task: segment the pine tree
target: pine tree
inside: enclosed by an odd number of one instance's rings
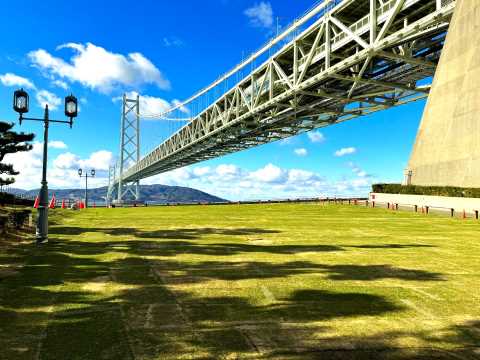
[[[12,164],[5,164],[3,161],[6,155],[31,150],[33,146],[29,143],[34,139],[34,134],[17,133],[11,130],[14,124],[0,121],[0,175],[5,174],[10,177],[4,178],[0,177],[0,186],[6,186],[15,182],[15,178],[11,177],[20,173],[15,171]]]

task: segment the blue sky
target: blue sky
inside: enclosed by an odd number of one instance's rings
[[[51,188],[82,186],[75,172],[79,166],[97,168],[99,176],[93,185],[106,184],[106,169],[117,152],[119,137],[120,102],[112,100],[127,92],[136,91],[160,107],[188,97],[239,62],[244,54],[250,53],[264,43],[275,31],[277,19],[280,25],[285,25],[314,5],[312,1],[300,0],[293,2],[279,1],[221,0],[180,2],[142,1],[135,3],[124,1],[83,1],[76,4],[60,1],[43,2],[28,0],[22,2],[21,15],[18,5],[7,5],[0,14],[0,32],[3,36],[0,45],[0,120],[15,121],[17,117],[11,108],[13,91],[21,85],[29,90],[32,116],[43,114],[39,103],[49,102],[54,117],[62,118],[63,97],[72,91],[80,100],[81,111],[72,130],[64,126],[53,126],[50,133],[49,180]],[[423,110],[424,102],[418,102],[326,128],[312,135],[307,134],[220,158],[152,178],[143,182],[191,186],[231,199],[288,197],[294,196],[366,194],[372,181],[401,181]],[[37,143],[32,152],[9,157],[23,173],[18,177],[16,187],[37,188],[40,180],[40,155],[41,143]],[[36,132],[38,141],[42,141],[41,124],[24,123],[20,130]],[[149,130],[161,126],[151,121],[142,121],[142,127]],[[144,148],[152,147],[154,139],[151,135]]]

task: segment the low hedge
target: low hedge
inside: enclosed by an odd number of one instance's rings
[[[384,184],[376,184],[372,185],[372,191],[375,193],[407,194],[410,195],[425,195],[440,196],[459,197],[480,198],[480,188],[463,188],[459,187],[437,186],[421,186],[413,185],[391,184],[382,183]]]
[[[0,192],[0,206],[12,205],[25,206],[33,206],[34,204],[34,200],[21,198],[15,196],[15,195],[8,193]]]
[[[25,209],[21,210],[15,210],[9,213],[9,222],[13,225],[16,230],[20,229],[26,224],[27,220],[28,219],[31,212],[29,209]]]
[[[0,234],[4,234],[6,231],[8,223],[8,216],[5,214],[0,214]]]
[[[13,204],[15,200],[15,196],[12,194],[1,192],[0,193],[0,206],[4,206],[8,204]]]
[[[22,208],[24,209],[14,209],[0,210],[0,234],[5,234],[8,228],[12,229],[19,230],[27,225],[27,221],[32,211],[29,209]]]

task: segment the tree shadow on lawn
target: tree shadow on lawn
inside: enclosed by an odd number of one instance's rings
[[[388,265],[374,266],[332,266],[303,261],[277,264],[251,261],[228,264],[220,261],[208,261],[194,264],[171,260],[148,260],[144,257],[155,255],[172,255],[175,247],[193,254],[223,254],[261,252],[288,254],[294,251],[316,251],[306,247],[281,247],[229,244],[198,245],[188,241],[168,243],[151,241],[119,241],[95,243],[52,239],[51,243],[45,247],[21,245],[11,251],[10,256],[23,258],[25,262],[18,275],[0,280],[0,329],[4,335],[0,339],[5,358],[33,358],[40,342],[40,359],[59,358],[99,358],[128,359],[136,357],[177,359],[178,354],[207,354],[207,358],[217,358],[229,353],[259,355],[263,347],[275,353],[276,349],[288,350],[301,348],[302,339],[292,331],[285,331],[283,323],[301,323],[300,337],[312,339],[322,330],[318,325],[308,328],[313,322],[367,316],[380,316],[402,311],[404,307],[380,295],[352,292],[335,292],[319,289],[296,289],[292,282],[293,292],[272,304],[262,306],[253,304],[248,298],[233,296],[197,296],[185,291],[172,291],[170,285],[206,282],[215,279],[232,281],[253,279],[282,278],[303,274],[324,274],[336,280],[374,280],[384,278],[396,278],[402,280],[440,281],[442,274],[395,268]],[[106,254],[117,248],[128,258],[109,260],[85,256]],[[344,345],[357,339],[344,338]],[[281,340],[274,336],[282,333],[286,336]],[[387,341],[384,346],[393,346]]]
[[[383,265],[322,265],[322,267],[328,274],[328,278],[334,280],[359,280],[370,281],[384,279],[395,279],[413,281],[446,281],[441,273],[422,270],[400,268],[385,264]]]
[[[352,292],[340,293],[322,290],[297,290],[272,305],[258,306],[241,297],[201,297],[182,292],[171,293],[161,285],[142,281],[143,286],[135,289],[122,291],[118,296],[90,302],[87,310],[63,310],[55,313],[49,324],[46,338],[42,347],[49,352],[41,358],[78,358],[78,354],[86,355],[97,358],[106,351],[111,359],[150,358],[175,359],[184,356],[195,358],[222,358],[233,354],[269,359],[302,359],[312,358],[345,359],[449,359],[456,355],[474,354],[473,348],[479,339],[480,322],[471,322],[449,328],[445,336],[420,332],[393,332],[361,337],[346,336],[340,337],[321,337],[331,324],[313,326],[314,322],[346,318],[356,318],[368,316],[380,316],[402,311],[403,307],[393,303],[382,296]],[[406,349],[398,347],[398,340],[406,337],[429,341],[432,347]],[[440,350],[445,343],[456,348],[450,351]],[[121,281],[121,273],[114,280]],[[298,324],[290,328],[284,324]],[[64,294],[69,298],[76,293]]]
[[[369,360],[373,359],[384,360],[448,360],[452,359],[471,360],[480,359],[480,320],[474,320],[446,327],[436,332],[420,331],[409,332],[397,331],[387,331],[376,335],[356,336],[343,336],[322,338],[321,335],[316,337],[316,341],[309,341],[308,336],[297,341],[297,348],[293,350],[280,347],[261,359],[276,359],[289,360],[312,359],[353,360]],[[403,347],[399,345],[404,338],[414,338],[419,341],[426,341],[430,345],[423,347]],[[290,335],[280,331],[276,337],[285,337]]]
[[[260,323],[264,322],[270,324],[282,322],[289,323],[303,323],[325,321],[338,318],[380,315],[400,311],[404,308],[389,301],[382,296],[370,294],[351,292],[333,292],[325,290],[295,290],[292,295],[280,298],[274,304],[263,306],[254,306],[245,298],[228,296],[220,297],[193,297],[189,294],[175,294],[190,322],[197,323],[223,322],[228,323]]]
[[[206,235],[226,235],[237,236],[263,234],[277,234],[281,231],[256,228],[241,228],[235,229],[213,228],[180,228],[171,230],[169,229],[150,231],[144,231],[137,228],[127,228],[123,227],[115,228],[103,228],[56,226],[51,229],[52,233],[59,235],[80,235],[85,233],[98,232],[114,236],[133,236],[138,238],[155,239],[181,239],[190,240],[199,239]]]
[[[131,255],[142,256],[174,256],[182,254],[222,256],[253,253],[286,254],[293,254],[305,252],[326,252],[345,251],[341,247],[330,245],[263,245],[249,244],[227,243],[199,243],[191,241],[146,241],[133,239],[122,241],[105,241],[88,243],[85,241],[65,241],[62,246],[68,251],[70,251],[74,254],[85,255],[92,255],[105,253],[115,251],[124,252]]]
[[[279,263],[246,261],[231,263],[208,261],[195,264],[186,264],[173,261],[169,262],[163,260],[157,262],[159,267],[180,270],[187,269],[198,278],[206,277],[217,278],[228,280],[252,278],[279,277],[288,276],[289,274],[312,273],[327,274],[329,279],[336,280],[369,280],[394,279],[414,281],[439,281],[444,279],[441,273],[427,271],[423,270],[394,267],[388,264],[374,265],[331,265],[300,261]],[[141,258],[148,257],[174,257],[180,254],[222,256],[255,253],[263,253],[285,255],[306,252],[325,252],[346,251],[342,247],[330,245],[261,245],[230,243],[213,243],[201,244],[189,241],[152,241],[131,240],[127,241],[113,241],[88,243],[79,241],[63,241],[59,243],[58,250],[77,255],[99,255],[115,251],[128,254],[127,262],[136,261]],[[128,264],[118,265],[123,266]]]
[[[394,267],[390,265],[333,265],[321,264],[305,261],[298,261],[279,263],[273,263],[258,261],[225,262],[215,261],[208,261],[190,264],[186,264],[178,262],[160,260],[162,261],[151,261],[151,266],[162,273],[163,281],[179,284],[204,282],[211,280],[241,280],[275,278],[286,278],[293,276],[305,274],[325,276],[328,279],[346,281],[371,281],[387,279],[394,279],[406,281],[446,281],[441,273]],[[132,263],[128,259],[122,262]]]
[[[200,297],[184,292],[171,293],[166,286],[145,274],[134,277],[137,286],[122,290],[114,296],[102,296],[83,289],[102,272],[95,271],[69,278],[74,273],[65,274],[64,282],[83,280],[75,290],[57,292],[24,285],[21,296],[5,304],[2,300],[2,307],[8,306],[13,310],[0,311],[1,326],[4,335],[0,342],[7,350],[6,355],[18,355],[19,349],[31,348],[23,342],[36,338],[41,340],[41,359],[75,358],[107,358],[111,359],[150,358],[174,358],[189,355],[196,359],[195,354],[208,354],[207,358],[217,358],[229,353],[254,354],[258,351],[255,344],[258,330],[243,330],[242,326],[260,324],[273,333],[279,331],[283,322],[308,323],[338,318],[385,314],[403,309],[380,296],[358,293],[338,293],[321,290],[294,291],[292,295],[281,299],[281,303],[269,306],[255,306],[245,297]],[[136,269],[123,268],[126,273],[119,272],[112,275],[115,284],[124,284],[123,276],[130,276]],[[45,307],[51,302],[58,308],[50,314]],[[295,348],[295,342],[283,346]],[[48,327],[44,326],[48,318]]]
[[[350,248],[367,249],[378,249],[382,250],[387,249],[399,249],[420,248],[430,248],[435,247],[434,245],[422,244],[368,244],[364,245],[342,245],[342,246]]]
[[[129,246],[135,252],[134,248],[139,252],[161,252],[163,256],[172,256],[182,253],[187,253],[203,255],[229,255],[253,252],[279,254],[293,254],[303,252],[324,252],[345,251],[349,248],[370,249],[401,249],[434,247],[434,245],[422,244],[376,244],[354,245],[282,245],[218,243],[213,243],[206,245],[199,244],[190,241],[201,239],[205,236],[211,235],[232,236],[243,236],[267,234],[281,234],[279,230],[252,228],[225,229],[221,228],[184,228],[149,231],[145,231],[134,228],[91,228],[56,226],[51,229],[52,235],[79,235],[87,233],[102,233],[112,236],[132,236],[136,246],[130,246],[130,241],[119,241],[97,242],[84,251],[85,254],[90,253],[90,249],[96,251],[95,247],[102,247],[113,248],[123,246]],[[137,239],[149,239],[158,241],[142,241]],[[190,240],[188,241],[166,241],[164,240]]]

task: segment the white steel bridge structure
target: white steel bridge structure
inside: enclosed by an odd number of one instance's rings
[[[124,99],[123,107],[121,145],[118,165],[111,170],[108,198],[120,201],[129,191],[138,198],[138,192],[131,185],[138,185],[139,180],[191,164],[341,122],[396,106],[426,98],[444,44],[447,31],[456,4],[456,0],[325,0],[317,5],[258,51],[207,87],[183,102],[156,117],[171,120],[182,114],[186,124],[141,158],[139,152],[139,120],[141,116],[138,99]],[[128,120],[128,112],[136,114]],[[201,101],[208,95],[211,101]]]

